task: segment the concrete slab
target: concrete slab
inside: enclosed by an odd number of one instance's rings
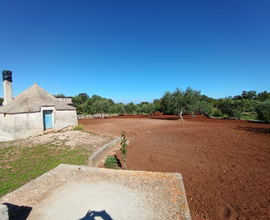
[[[62,164],[57,167],[25,185],[1,198],[0,203],[7,203],[19,206],[24,206],[31,207],[32,209],[27,219],[31,220],[36,219],[42,220],[53,219],[79,219],[83,220],[90,219],[104,219],[108,220],[112,219],[116,220],[127,219],[135,220],[142,219],[191,219],[188,207],[182,178],[181,174],[177,173],[148,172],[140,171],[129,171],[95,168],[92,167],[69,165]]]

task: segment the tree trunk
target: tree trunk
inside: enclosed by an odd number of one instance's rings
[[[196,111],[193,111],[191,114],[192,119],[194,119],[196,115]]]
[[[184,120],[182,116],[183,113],[182,108],[179,114],[179,120]]]

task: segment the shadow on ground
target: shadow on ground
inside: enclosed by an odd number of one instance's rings
[[[254,133],[257,133],[270,134],[270,128],[264,128],[248,127],[243,127],[239,126],[238,125],[237,130],[243,130]]]
[[[28,217],[32,209],[32,207],[24,206],[19,206],[9,203],[3,203],[3,205],[6,205],[8,209],[8,212],[9,220],[26,220]]]
[[[100,217],[104,220],[114,220],[111,217],[105,210],[101,211],[91,211],[89,210],[85,216],[86,217],[84,217],[78,220],[95,220],[95,217]]]
[[[179,120],[179,117],[174,117],[176,118],[171,117],[163,118],[165,117],[162,118],[158,116],[154,117],[149,119],[162,120]]]

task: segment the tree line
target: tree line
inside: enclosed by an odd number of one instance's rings
[[[72,97],[73,106],[77,108],[77,113],[80,114],[97,114],[97,113],[101,114],[101,118],[104,114],[113,113],[120,115],[127,114],[142,114],[144,113],[149,115],[154,113],[160,110],[159,101],[160,100],[154,100],[153,103],[143,102],[139,104],[135,104],[131,102],[127,104],[120,103],[116,103],[111,99],[103,98],[100,96],[96,95],[90,96],[84,92]],[[57,97],[65,97],[65,95],[61,94],[54,96]]]
[[[167,90],[160,99],[154,99],[153,103],[143,102],[139,104],[135,104],[132,102],[127,104],[119,103],[114,103],[114,101],[97,95],[89,96],[85,93],[81,93],[73,97],[72,98],[73,106],[77,108],[78,114],[93,114],[100,113],[102,117],[106,113],[115,113],[119,115],[128,114],[142,114],[144,113],[149,115],[159,111],[163,114],[171,114],[178,115],[179,119],[183,120],[183,114],[191,114],[192,119],[198,114],[205,116],[213,115],[218,116],[226,115],[231,118],[231,117],[240,118],[244,112],[249,112],[249,113],[257,116],[259,120],[270,121],[270,94],[266,91],[258,93],[255,91],[243,91],[241,95],[237,95],[233,97],[229,96],[224,98],[216,99],[209,97],[205,95],[201,95],[201,91],[190,88],[192,87],[187,87],[185,91],[178,88],[173,92]],[[62,94],[55,96],[58,97],[66,97]]]
[[[77,108],[77,114],[93,114],[100,113],[101,116],[107,113],[115,113],[119,115],[128,114],[153,114],[158,111],[162,112],[164,114],[175,114],[179,116],[179,119],[183,120],[182,114],[186,113],[191,114],[193,119],[198,114],[219,116],[226,115],[231,118],[231,117],[240,118],[245,111],[257,116],[258,119],[266,121],[270,121],[270,93],[266,91],[257,93],[255,90],[247,91],[243,91],[241,95],[229,96],[224,98],[216,99],[201,94],[200,90],[195,90],[188,86],[186,90],[182,90],[178,88],[173,92],[169,91],[165,92],[163,96],[159,99],[154,99],[152,103],[142,102],[139,104],[135,104],[131,102],[127,104],[120,103],[116,103],[111,99],[106,98],[96,95],[89,96],[87,93],[81,93],[72,97],[73,106]],[[55,97],[65,97],[64,93],[63,94],[55,95]],[[0,103],[2,106],[3,98],[0,98]]]
[[[163,96],[160,101],[161,110],[166,114],[175,114],[179,115],[179,119],[183,120],[182,114],[185,113],[191,114],[193,119],[198,113],[204,115],[212,115],[219,116],[226,115],[230,118],[234,117],[237,118],[241,118],[243,112],[248,112],[251,114],[256,115],[258,119],[265,121],[270,121],[270,94],[266,91],[257,94],[256,91],[243,91],[242,95],[238,95],[233,97],[230,96],[225,98],[217,99],[210,98],[204,95],[200,95],[200,91],[194,90],[192,88],[188,87],[184,92],[178,88],[173,92],[167,91]]]

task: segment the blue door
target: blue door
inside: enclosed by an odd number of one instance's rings
[[[52,129],[52,110],[44,110],[43,112],[44,126],[44,130],[51,129]]]

